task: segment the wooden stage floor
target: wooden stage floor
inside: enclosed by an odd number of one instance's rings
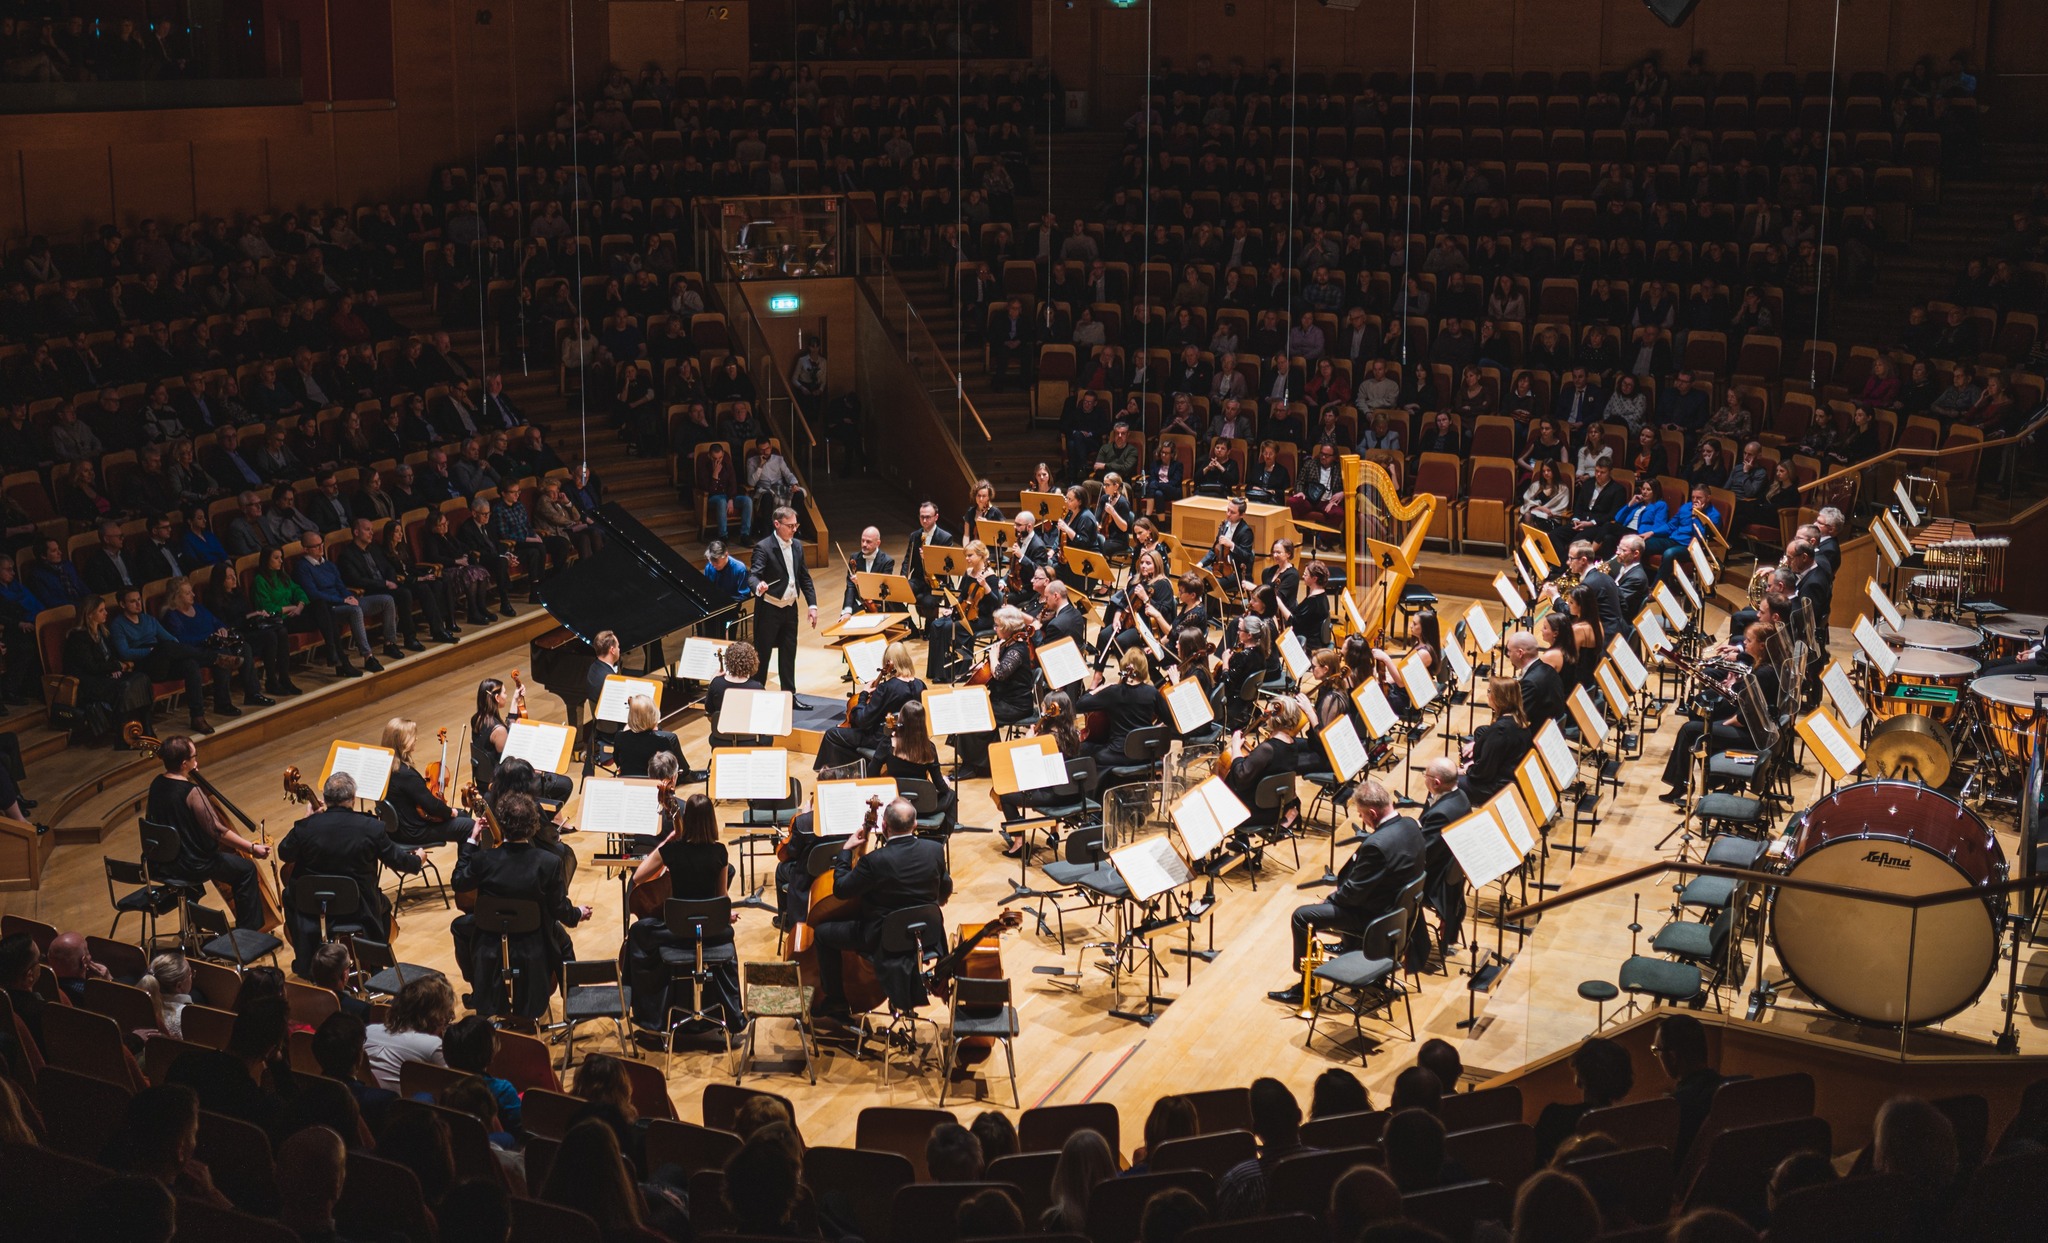
[[[1273,852],[1256,888],[1240,870],[1220,885],[1212,922],[1217,959],[1203,964],[1165,953],[1177,935],[1158,946],[1170,972],[1161,991],[1174,999],[1150,1028],[1112,1017],[1111,978],[1095,966],[1101,955],[1078,946],[1112,934],[1070,916],[1068,952],[1027,924],[1002,940],[1003,967],[1015,982],[1024,1033],[1017,1048],[1022,1103],[1073,1103],[1090,1096],[1119,1104],[1132,1142],[1154,1098],[1172,1091],[1245,1084],[1261,1074],[1281,1078],[1306,1098],[1312,1079],[1331,1066],[1361,1067],[1349,1028],[1325,1021],[1312,1048],[1307,1025],[1263,995],[1298,978],[1288,957],[1289,913],[1327,891],[1295,888],[1323,871],[1329,839],[1322,833],[1303,841],[1298,873],[1286,849]],[[1456,1044],[1473,1074],[1500,1073],[1571,1044],[1594,1028],[1595,1007],[1576,996],[1581,981],[1612,978],[1631,950],[1635,897],[1640,896],[1643,952],[1675,899],[1669,876],[1641,888],[1601,894],[1543,919],[1525,944],[1505,940],[1514,960],[1489,995],[1476,997],[1477,1026],[1460,1030],[1469,1009],[1461,951],[1448,974],[1424,974],[1413,1006],[1418,1039],[1440,1036]],[[388,716],[412,716],[426,740],[441,726],[458,738],[480,677],[505,676],[524,661],[523,645],[452,659],[443,673],[363,702],[345,702],[324,720],[238,747],[234,730],[202,746],[203,769],[227,796],[280,837],[298,813],[280,800],[280,772],[287,764],[317,774],[332,738],[374,741]],[[1577,856],[1553,850],[1547,878],[1570,889],[1669,856],[1658,844],[1677,823],[1677,812],[1654,799],[1677,722],[1669,716],[1602,807],[1600,826]],[[812,1143],[851,1144],[857,1111],[875,1104],[929,1105],[938,1097],[935,1073],[882,1086],[878,1063],[828,1053],[815,1086],[790,1073],[755,1075],[748,1082],[791,1096]],[[58,846],[39,894],[0,893],[0,910],[34,914],[61,927],[104,933],[110,918],[100,856],[136,858],[139,839],[131,814],[111,819],[103,843]],[[963,833],[952,841],[956,893],[947,910],[949,925],[990,918],[1019,872],[992,834]],[[587,858],[602,846],[596,834],[569,838],[584,858],[571,895],[598,913],[574,934],[580,958],[615,954],[622,925],[619,884]],[[407,901],[397,948],[403,958],[457,974],[441,900]],[[730,1077],[723,1053],[691,1051],[663,1061],[681,1116],[695,1120],[701,1087]],[[843,659],[807,630],[800,655],[799,685],[812,700],[841,696]],[[1361,1071],[1378,1101],[1413,1058],[1414,1046],[1383,1024],[1367,1024],[1382,1040]],[[1988,1039],[2000,1023],[2004,967],[1977,1007],[1946,1024],[1946,1030]],[[737,936],[743,960],[772,957],[777,939],[765,911],[746,911]],[[963,789],[959,818],[967,825],[995,825],[1000,818],[984,780]],[[69,751],[29,778],[30,793],[50,798],[58,771],[72,772],[92,757]],[[998,1078],[966,1085],[969,1101],[948,1100],[966,1116],[979,1109],[974,1094],[1008,1109],[1010,1086]],[[693,766],[705,763],[707,722],[693,709],[677,724]],[[768,1067],[796,1049],[792,1031],[774,1024],[763,1037],[761,1062]],[[1842,1034],[1840,1023],[1785,1008],[1771,1020]],[[2048,1022],[2022,1016],[2022,1050],[2048,1043]],[[616,1048],[607,1029],[588,1024],[579,1043],[584,1050]],[[107,792],[103,804],[139,794],[147,778],[138,774]],[[1415,745],[1415,763],[1444,753],[1446,743],[1434,734]],[[1031,970],[1056,965],[1081,970],[1077,987]],[[560,717],[560,704],[536,688],[531,694],[536,715]],[[1800,806],[1816,797],[1818,775],[1798,780]],[[837,579],[820,574],[820,598],[836,601]],[[1125,979],[1126,1002],[1142,1002],[1142,980]],[[1467,709],[1458,708],[1451,727],[1466,730]],[[1730,988],[1730,1008],[1740,1008],[1743,989]],[[439,854],[444,871],[453,866],[452,848]]]

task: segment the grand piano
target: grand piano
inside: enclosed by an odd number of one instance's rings
[[[697,567],[666,544],[617,503],[605,503],[594,516],[607,541],[595,556],[581,559],[539,586],[542,604],[559,625],[532,640],[529,659],[535,682],[564,701],[570,721],[580,720],[587,702],[587,674],[594,657],[591,641],[602,630],[613,630],[621,640],[623,666],[642,653],[642,672],[668,684],[659,674],[665,662],[663,641],[668,635],[711,625],[720,629],[738,617],[741,604],[720,591]]]

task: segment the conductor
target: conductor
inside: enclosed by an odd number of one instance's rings
[[[1397,906],[1402,889],[1424,873],[1425,849],[1422,831],[1414,819],[1393,815],[1393,796],[1377,780],[1367,779],[1354,794],[1354,807],[1368,835],[1342,871],[1330,902],[1301,906],[1294,911],[1291,923],[1293,954],[1290,963],[1297,965],[1296,980],[1286,988],[1269,993],[1269,999],[1291,1006],[1301,1006],[1303,997],[1297,966],[1305,955],[1311,926],[1356,933]]]
[[[774,509],[771,534],[756,544],[749,569],[749,587],[756,598],[755,621],[755,645],[764,655],[772,650],[776,654],[782,689],[794,692],[798,633],[796,613],[799,593],[807,607],[808,621],[814,629],[817,624],[816,589],[805,562],[802,541],[796,538],[798,518],[794,510],[785,506]],[[800,710],[810,706],[798,698],[794,706]]]
[[[943,905],[951,895],[952,884],[943,843],[915,837],[916,809],[909,801],[898,797],[884,808],[881,816],[882,840],[876,847],[861,853],[867,842],[867,827],[858,828],[834,861],[833,894],[840,899],[861,901],[859,917],[815,924],[820,984],[819,1016],[844,1021],[851,1017],[844,990],[841,950],[853,950],[875,962],[885,921],[894,912],[924,905]],[[891,985],[891,964],[876,961],[877,971],[885,986]],[[943,939],[942,929],[929,929],[932,938]]]

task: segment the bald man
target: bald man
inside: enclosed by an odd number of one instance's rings
[[[1453,757],[1443,756],[1429,761],[1424,772],[1426,794],[1419,822],[1425,845],[1425,901],[1440,916],[1444,945],[1455,944],[1466,909],[1464,873],[1443,838],[1443,831],[1473,811],[1468,795],[1459,787],[1460,765]]]
[[[1517,631],[1507,638],[1508,657],[1522,690],[1524,712],[1532,730],[1539,729],[1549,721],[1563,716],[1566,710],[1566,690],[1560,675],[1539,659],[1540,647],[1535,636],[1527,631]]]
[[[891,557],[880,549],[880,534],[877,528],[870,526],[861,531],[859,551],[849,559],[841,616],[845,618],[864,606],[856,581],[856,574],[867,573],[887,575],[895,573],[895,564]]]
[[[54,938],[49,948],[47,961],[60,987],[75,1005],[83,1003],[86,980],[91,978],[110,979],[107,967],[92,959],[84,934],[66,931]]]

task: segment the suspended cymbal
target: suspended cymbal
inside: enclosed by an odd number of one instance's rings
[[[1866,748],[1865,775],[1872,777],[1909,781],[1938,789],[1947,783],[1952,767],[1953,745],[1948,729],[1934,718],[1915,714],[1906,714],[1887,719],[1874,728]]]

